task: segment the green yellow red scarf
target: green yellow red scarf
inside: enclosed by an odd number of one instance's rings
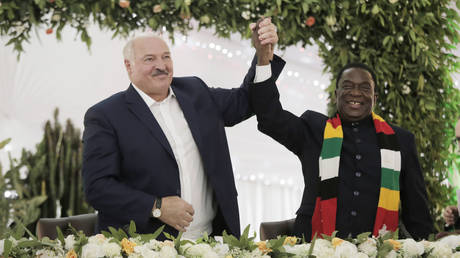
[[[343,139],[342,123],[338,114],[328,120],[324,132],[324,138],[319,161],[319,176],[321,181],[317,195],[315,208],[312,220],[312,239],[315,234],[322,234],[331,235],[335,229],[336,223],[337,201],[340,157]],[[398,213],[400,200],[399,183],[401,164],[400,148],[394,130],[379,116],[372,112],[372,117],[378,140],[381,158],[381,182],[379,199],[375,222],[374,224],[373,235],[377,236],[380,229],[385,225],[387,230],[394,231],[398,228]]]

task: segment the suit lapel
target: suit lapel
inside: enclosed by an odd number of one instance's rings
[[[175,158],[170,145],[160,126],[153,115],[149,108],[141,97],[136,91],[132,85],[130,85],[126,92],[126,99],[127,105],[129,109],[150,131],[153,135],[161,144],[173,158]]]
[[[204,157],[203,152],[204,151],[199,127],[200,123],[198,120],[198,115],[193,104],[190,99],[186,94],[180,87],[175,87],[173,79],[172,87],[175,95],[189,127],[194,140],[197,146],[202,158]]]

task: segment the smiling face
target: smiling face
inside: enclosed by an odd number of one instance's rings
[[[335,91],[337,107],[338,112],[342,120],[352,122],[361,120],[370,115],[371,113],[377,97],[374,90],[375,84],[370,73],[364,69],[355,67],[344,70],[338,82],[338,87]]]
[[[168,46],[161,38],[154,36],[144,36],[133,40],[130,47],[129,57],[125,57],[125,65],[131,82],[148,95],[157,101],[160,101],[167,97],[169,88],[171,84],[173,76],[173,64],[170,51]]]

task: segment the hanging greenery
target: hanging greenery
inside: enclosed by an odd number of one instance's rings
[[[307,45],[315,43],[320,47],[320,54],[325,65],[324,70],[335,75],[345,63],[359,60],[374,68],[377,76],[378,105],[376,110],[384,119],[409,130],[415,134],[432,210],[438,231],[442,229],[441,209],[451,203],[452,189],[441,182],[446,181],[448,168],[456,156],[452,153],[453,126],[459,115],[460,98],[459,91],[454,87],[450,74],[458,70],[460,65],[457,57],[450,52],[459,44],[459,15],[454,6],[460,7],[460,1],[440,0],[278,0],[177,0],[173,1],[109,0],[0,0],[0,35],[9,39],[8,43],[19,53],[24,51],[23,44],[30,36],[32,29],[44,30],[60,39],[62,29],[67,26],[75,28],[81,40],[90,46],[91,40],[87,30],[89,24],[95,23],[102,29],[113,32],[113,36],[128,36],[131,32],[149,28],[154,31],[166,31],[172,36],[174,32],[186,33],[195,27],[213,28],[219,37],[229,37],[231,33],[238,33],[247,39],[250,35],[248,24],[263,16],[270,16],[278,29],[280,48],[296,44]],[[333,93],[336,82],[332,81],[327,91],[331,93],[330,111],[334,112]]]

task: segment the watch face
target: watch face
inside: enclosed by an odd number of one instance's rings
[[[161,216],[161,210],[157,208],[155,210],[154,208],[152,215],[153,213],[153,217],[157,218]]]

